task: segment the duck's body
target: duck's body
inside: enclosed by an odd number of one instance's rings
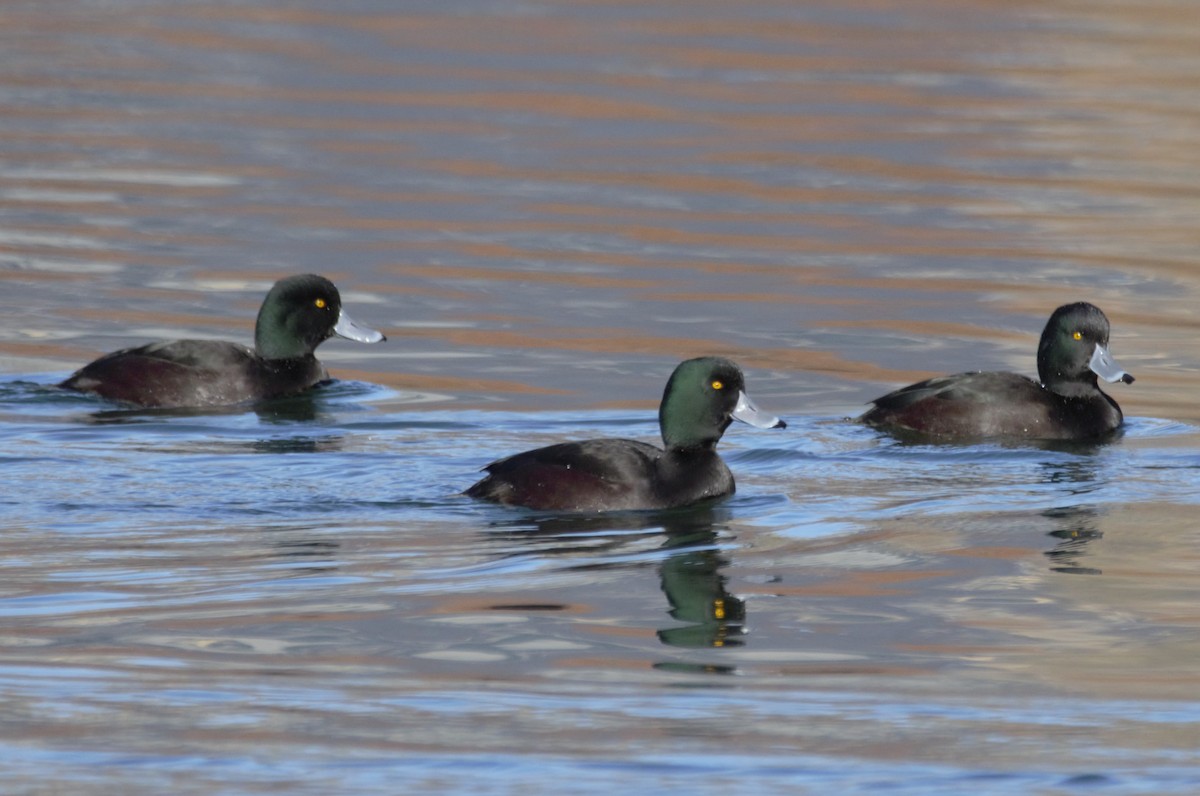
[[[340,295],[332,283],[320,276],[304,275],[281,279],[269,292],[258,315],[254,349],[234,342],[187,339],[152,343],[107,354],[80,369],[58,386],[141,407],[196,407],[229,405],[294,395],[330,378],[314,354],[315,347],[334,334],[363,342],[376,342],[386,338],[380,333],[357,326],[341,309]]]
[[[78,371],[60,386],[143,407],[167,407],[227,405],[283,397],[301,392],[328,379],[327,371],[314,355],[285,359],[264,359],[249,347],[230,342],[203,340],[175,340],[125,349],[103,356]]]
[[[861,420],[871,426],[894,433],[954,440],[996,437],[1053,440],[1084,440],[1109,434],[1121,425],[1124,417],[1117,403],[1100,389],[1097,380],[1133,382],[1133,377],[1121,369],[1108,354],[1109,324],[1102,311],[1090,304],[1081,302],[1058,308],[1048,321],[1039,344],[1038,366],[1041,382],[1010,372],[972,372],[936,377],[903,388],[876,399]]]
[[[535,509],[587,512],[652,508],[660,509],[673,508],[732,494],[735,488],[733,475],[715,450],[668,451],[644,442],[626,439],[595,439],[554,445],[514,455],[487,465],[488,476],[467,491],[468,496]]]
[[[875,400],[873,408],[862,417],[870,425],[938,437],[1019,437],[1035,439],[1085,439],[1101,436],[1120,426],[1124,417],[1116,402],[1098,389],[1091,395],[1068,396],[1053,392],[1027,376],[1006,372],[972,372],[933,378],[901,389]]]
[[[733,418],[761,427],[784,427],[783,421],[762,415],[745,394],[742,374],[734,363],[720,358],[702,358],[681,362],[668,382],[660,409],[660,420],[665,448],[629,439],[598,439],[562,443],[521,453],[496,461],[484,468],[489,474],[465,492],[471,497],[535,509],[580,512],[676,508],[733,494],[736,485],[731,473],[716,451],[717,443]]]

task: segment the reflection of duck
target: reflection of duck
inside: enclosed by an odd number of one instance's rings
[[[698,545],[713,545],[716,541],[716,533],[710,533],[669,536],[664,548],[681,548],[681,552],[668,557],[660,566],[661,586],[671,606],[670,617],[688,624],[657,631],[658,638],[666,644],[682,647],[708,647],[739,646],[744,642],[738,637],[744,633],[745,605],[742,600],[729,594],[725,588],[725,578],[719,570],[730,563],[711,547],[697,549]]]
[[[341,452],[344,448],[345,438],[337,434],[329,434],[320,436],[307,435],[257,439],[246,447],[254,453],[273,455],[301,453],[334,453]]]
[[[1108,434],[1120,426],[1123,419],[1118,403],[1099,389],[1097,378],[1132,383],[1134,378],[1119,367],[1108,352],[1110,325],[1102,310],[1090,304],[1081,302],[1057,308],[1046,323],[1038,348],[1038,382],[1018,374],[1006,372],[971,372],[933,378],[895,391],[873,401],[874,406],[860,418],[866,424],[893,433],[949,439],[1000,437],[1027,439],[1088,439]]]
[[[1061,527],[1049,532],[1050,536],[1060,540],[1052,549],[1044,553],[1052,562],[1051,571],[1067,574],[1102,574],[1102,570],[1092,567],[1083,566],[1079,563],[1088,553],[1087,548],[1090,543],[1103,537],[1103,533],[1095,527],[1098,517],[1096,511],[1089,507],[1076,506],[1053,509],[1043,512],[1043,516],[1051,519]]]
[[[283,428],[293,425],[303,425],[307,428],[314,421],[331,417],[323,391],[307,391],[298,395],[256,403],[252,408],[264,426],[277,426]],[[244,407],[213,407],[209,408],[139,408],[111,409],[91,413],[78,419],[82,422],[99,425],[116,425],[145,422],[170,418],[241,414],[246,411]],[[276,454],[287,453],[316,453],[342,450],[345,442],[344,434],[332,431],[319,435],[308,434],[266,437],[247,443],[229,443],[226,447],[246,448],[256,453]]]
[[[269,543],[274,555],[286,560],[289,566],[289,571],[294,577],[323,574],[338,571],[335,556],[341,545],[335,541],[301,538]]]
[[[670,617],[687,624],[661,629],[657,635],[664,644],[685,647],[714,647],[739,645],[745,618],[745,604],[725,590],[725,578],[719,571],[729,563],[715,547],[720,532],[727,529],[728,510],[710,504],[695,507],[657,512],[637,512],[524,518],[492,526],[505,531],[504,538],[513,541],[538,539],[540,554],[567,556],[585,554],[593,557],[599,552],[617,555],[621,547],[646,536],[630,532],[661,533],[664,537],[661,548],[666,554],[659,566],[660,587],[668,599]]]
[[[317,394],[324,391],[306,391],[298,394],[273,400],[256,403],[254,409],[260,420],[267,424],[287,425],[293,423],[310,423],[326,413],[324,407]]]
[[[761,428],[785,427],[784,421],[762,414],[746,396],[742,372],[731,360],[707,357],[687,360],[676,367],[666,386],[658,413],[664,448],[629,439],[597,439],[563,443],[520,453],[486,465],[487,476],[465,491],[468,496],[504,504],[544,510],[589,512],[675,508],[730,495],[735,489],[733,476],[716,451],[716,446],[733,418]]]

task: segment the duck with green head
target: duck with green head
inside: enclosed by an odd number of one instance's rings
[[[676,508],[734,493],[734,478],[715,447],[734,418],[759,428],[785,428],[783,420],[762,414],[746,394],[742,371],[728,359],[709,357],[687,360],[677,366],[667,383],[658,413],[664,448],[629,439],[596,439],[558,444],[521,453],[486,465],[487,475],[464,493],[474,498],[542,510],[581,512]]]
[[[356,324],[342,309],[340,294],[331,281],[318,275],[296,275],[279,280],[266,295],[257,317],[254,349],[232,342],[188,339],[153,343],[110,353],[84,366],[58,386],[141,407],[197,407],[229,405],[297,394],[329,378],[327,371],[314,355],[315,348],[334,335],[369,344],[386,339],[382,333]]]
[[[1099,308],[1084,301],[1058,307],[1051,315],[1040,338],[1037,357],[1039,381],[1011,372],[970,372],[932,378],[895,391],[872,401],[874,405],[860,420],[876,428],[905,437],[924,437],[949,441],[994,438],[1054,440],[1090,440],[1109,434],[1121,426],[1124,417],[1116,401],[1101,390],[1097,381],[1132,383],[1135,379],[1115,362],[1109,351],[1110,322]]]

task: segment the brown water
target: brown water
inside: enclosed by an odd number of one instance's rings
[[[0,779],[6,792],[622,792],[1191,793],[1200,790],[1200,568],[1197,307],[1200,289],[1200,12],[1190,1],[721,3],[202,4],[49,2],[0,5],[0,274],[9,300],[0,342],[0,471],[10,487],[0,501]],[[786,433],[732,429],[722,447],[740,483],[737,497],[709,511],[585,520],[508,512],[456,497],[489,458],[551,441],[603,434],[654,438],[654,404],[675,361],[706,352],[737,358],[760,405],[789,419]],[[208,336],[247,340],[262,292],[279,275],[308,270],[333,277],[355,317],[389,333],[381,347],[331,341],[320,354],[342,382],[309,400],[257,412],[190,416],[123,412],[46,387],[95,354],[154,338]],[[1124,438],[1099,448],[901,446],[845,421],[881,391],[931,373],[993,367],[1033,373],[1037,334],[1053,306],[1085,298],[1113,320],[1113,353],[1139,380],[1111,388],[1130,421]]]

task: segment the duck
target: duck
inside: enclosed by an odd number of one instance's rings
[[[717,357],[701,357],[680,362],[666,384],[658,412],[663,448],[637,440],[608,438],[566,442],[519,453],[490,463],[482,469],[488,474],[464,492],[469,497],[511,506],[573,513],[671,509],[726,497],[735,491],[734,477],[715,449],[733,419],[758,428],[786,428],[786,422],[759,410],[746,392],[743,372],[733,361]]]
[[[133,406],[148,408],[183,408],[225,406],[296,395],[330,378],[326,369],[314,355],[315,348],[333,335],[368,344],[385,340],[383,333],[356,323],[343,309],[339,291],[329,279],[312,273],[287,276],[276,282],[266,295],[257,316],[253,349],[235,342],[188,339],[156,342],[111,352],[82,367],[56,386]]]
[[[992,438],[1051,440],[1092,440],[1112,433],[1123,424],[1123,414],[1117,402],[1100,389],[1098,381],[1132,384],[1135,378],[1118,365],[1109,351],[1110,325],[1107,316],[1095,305],[1081,301],[1056,307],[1044,327],[1037,350],[1038,381],[1017,373],[996,371],[970,372],[936,377],[898,389],[872,401],[873,406],[859,418],[864,424],[894,435],[932,438],[946,441]]]

